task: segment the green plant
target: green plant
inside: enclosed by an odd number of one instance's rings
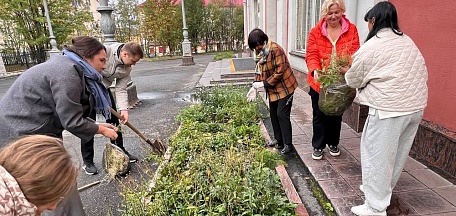
[[[312,176],[310,179],[310,182],[312,190],[312,191],[315,197],[319,202],[325,212],[327,216],[335,216],[337,215],[334,210],[334,209],[328,199],[323,192],[318,183]]]
[[[329,64],[323,60],[322,61],[323,68],[320,70],[316,70],[318,74],[318,80],[321,84],[322,87],[326,87],[338,82],[344,81],[344,75],[340,72],[339,68],[348,66],[348,65],[350,61],[350,57],[345,55],[340,56],[336,56],[335,52],[334,54],[333,52],[329,61]]]
[[[187,107],[176,118],[181,124],[180,128],[171,138],[169,144],[173,148],[172,156],[168,163],[162,164],[162,168],[153,188],[145,192],[144,188],[139,188],[135,190],[125,190],[124,199],[128,199],[125,211],[125,215],[254,215],[294,215],[295,204],[289,202],[282,187],[278,176],[274,169],[277,164],[284,163],[276,152],[266,151],[263,146],[264,142],[258,122],[261,116],[256,104],[245,102],[246,87],[230,87],[216,87],[202,90],[196,93],[201,103]],[[145,207],[144,200],[150,201]]]
[[[221,52],[217,53],[215,57],[214,56],[214,61],[218,61],[224,59],[229,59],[234,57],[234,55],[233,51],[228,51],[224,52]]]

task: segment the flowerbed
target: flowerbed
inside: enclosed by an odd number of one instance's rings
[[[277,174],[274,169],[277,164],[283,162],[277,153],[269,151],[264,148],[264,139],[260,131],[259,120],[261,116],[257,103],[248,103],[245,98],[246,89],[237,87],[214,87],[209,89],[203,89],[196,94],[201,103],[187,107],[179,115],[177,119],[181,124],[180,128],[172,137],[169,144],[172,150],[171,157],[167,163],[163,163],[153,188],[146,191],[146,187],[138,190],[125,190],[123,195],[126,204],[125,215],[294,215],[294,209],[296,205],[288,201]],[[144,205],[144,197],[151,202]]]

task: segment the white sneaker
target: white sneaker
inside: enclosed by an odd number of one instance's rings
[[[386,211],[379,212],[375,211],[370,208],[365,204],[357,206],[351,208],[352,213],[359,216],[387,216]]]
[[[359,185],[359,190],[364,193],[364,190],[363,185]]]

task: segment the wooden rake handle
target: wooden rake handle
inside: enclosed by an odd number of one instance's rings
[[[157,152],[161,155],[165,154],[164,153],[162,148],[165,146],[154,146],[150,140],[142,133],[129,122],[128,121],[124,124],[126,125],[137,134],[144,140],[151,145],[157,149],[154,150],[159,151]],[[119,119],[122,120],[124,120],[124,117],[122,116],[116,111],[110,107],[110,109],[111,113]]]

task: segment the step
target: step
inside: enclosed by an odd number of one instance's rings
[[[255,80],[254,79],[253,77],[249,78],[234,78],[226,79],[216,80],[212,80],[211,79],[210,84],[223,83],[229,83],[242,82],[246,82],[251,83]]]

